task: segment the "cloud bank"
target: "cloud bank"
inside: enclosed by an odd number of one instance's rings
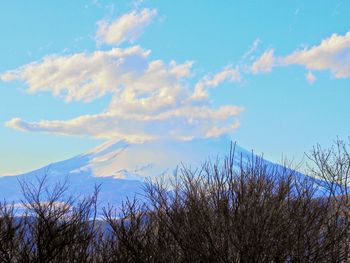
[[[216,86],[225,81],[235,82],[240,80],[239,70],[228,67],[210,77],[205,76],[196,84],[194,88],[190,85],[192,76],[191,70],[193,62],[189,61],[178,63],[176,61],[150,60],[149,55],[151,51],[142,49],[139,45],[126,48],[114,48],[108,51],[98,51],[88,54],[84,53],[62,56],[48,56],[39,61],[33,62],[17,69],[5,72],[1,75],[1,79],[5,81],[19,80],[25,83],[30,93],[49,92],[53,95],[61,98],[68,102],[73,101],[91,102],[97,98],[110,94],[111,101],[104,111],[98,114],[81,116],[68,120],[44,120],[36,122],[27,122],[19,118],[15,118],[7,122],[7,126],[18,130],[36,132],[40,131],[66,135],[92,136],[96,138],[117,139],[123,139],[133,142],[141,142],[166,137],[184,140],[195,138],[215,137],[234,131],[239,125],[237,117],[244,109],[234,105],[223,105],[215,108],[211,106],[207,89]]]

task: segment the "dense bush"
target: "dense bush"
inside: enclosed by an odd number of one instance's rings
[[[209,162],[199,170],[181,169],[173,181],[149,181],[145,186],[146,201],[135,200],[127,200],[121,208],[108,207],[104,209],[104,220],[96,220],[98,187],[91,196],[82,200],[65,197],[66,184],[58,184],[52,188],[47,187],[45,177],[36,185],[22,182],[24,197],[23,205],[25,213],[20,216],[15,216],[15,206],[4,203],[0,204],[0,262],[7,262],[264,262],[346,262],[350,259],[349,228],[349,196],[347,187],[350,168],[350,158],[345,143],[338,141],[334,149],[326,150],[316,147],[309,157],[314,163],[309,165],[312,174],[325,182],[320,185],[318,180],[305,179],[292,170],[268,166],[259,158],[254,157],[248,162],[235,163],[234,149],[221,164]]]

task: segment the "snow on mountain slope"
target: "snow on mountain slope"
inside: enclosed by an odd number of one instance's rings
[[[116,142],[109,142],[81,156],[84,160],[86,157],[89,161],[78,169],[71,171],[72,173],[77,172],[88,171],[95,176],[100,177],[111,176],[115,178],[126,179],[140,179],[150,177],[155,177],[166,174],[172,175],[177,167],[181,162],[186,166],[198,167],[205,161],[209,159],[215,159],[219,156],[223,157],[230,151],[230,140],[224,138],[186,141],[166,140],[161,140],[132,145],[122,141]],[[236,149],[237,153],[242,153],[249,154],[248,152],[237,146]],[[76,163],[77,159],[72,162]]]
[[[110,204],[118,206],[127,196],[132,197],[142,193],[142,183],[145,178],[162,176],[172,176],[180,162],[187,167],[198,168],[207,160],[215,160],[218,158],[222,158],[229,153],[230,147],[230,140],[224,137],[213,139],[201,139],[189,141],[162,140],[143,143],[144,144],[130,144],[124,141],[114,141],[108,142],[84,154],[79,155],[70,159],[55,163],[31,172],[15,176],[6,176],[0,177],[0,199],[5,199],[12,202],[18,203],[22,197],[21,189],[18,180],[22,180],[33,182],[37,178],[47,175],[48,184],[67,179],[69,186],[69,194],[79,195],[84,196],[92,193],[95,184],[101,185],[101,189],[99,197],[101,207]],[[237,159],[242,155],[245,159],[252,154],[236,145],[236,153]]]

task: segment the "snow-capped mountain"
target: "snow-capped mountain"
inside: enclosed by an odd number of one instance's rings
[[[215,161],[218,158],[222,158],[229,153],[230,147],[230,140],[224,137],[213,139],[201,139],[189,141],[162,140],[143,143],[141,144],[130,144],[124,141],[110,141],[88,152],[63,161],[54,163],[34,171],[16,176],[6,176],[0,177],[0,199],[4,199],[16,203],[20,202],[22,195],[19,180],[23,180],[31,182],[46,175],[49,184],[67,179],[69,186],[69,194],[79,195],[84,196],[91,193],[95,185],[101,185],[101,190],[99,195],[100,205],[104,206],[111,204],[118,206],[127,196],[131,197],[142,193],[142,183],[146,177],[172,176],[175,172],[177,167],[182,163],[184,166],[194,168],[199,167],[206,161],[210,159]],[[236,145],[235,157],[249,158],[251,153]]]
[[[150,177],[156,177],[162,175],[171,176],[182,161],[185,166],[197,167],[210,158],[216,158],[220,155],[222,156],[228,152],[230,148],[230,141],[224,137],[216,139],[184,141],[164,140],[148,142],[141,144],[130,144],[124,141],[110,141],[88,152],[63,161],[57,162],[33,171],[15,176],[4,176],[0,177],[0,199],[6,199],[7,201],[20,202],[22,195],[19,180],[23,180],[31,182],[35,182],[36,178],[40,178],[47,174],[48,183],[60,181],[67,179],[69,184],[69,191],[75,194],[85,195],[92,192],[94,185],[101,184],[101,190],[99,198],[104,206],[108,203],[118,204],[128,196],[142,192],[141,186],[144,179]],[[245,152],[242,148],[237,147],[237,153]]]

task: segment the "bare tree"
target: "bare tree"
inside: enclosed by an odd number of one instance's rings
[[[346,262],[350,261],[349,246],[350,221],[348,179],[350,168],[350,159],[346,144],[338,139],[333,148],[324,150],[317,145],[309,155],[311,177],[306,177],[295,170],[269,164],[259,157],[253,156],[247,161],[241,157],[238,163],[233,146],[228,157],[221,162],[208,162],[199,169],[193,170],[183,167],[172,181],[149,181],[144,188],[146,200],[127,199],[121,207],[110,206],[104,209],[104,220],[96,220],[98,186],[89,198],[66,196],[67,182],[49,185],[46,177],[39,179],[36,183],[22,182],[24,214],[16,215],[15,204],[0,203],[0,262],[170,262]]]
[[[96,200],[99,189],[97,186],[91,197],[84,198],[79,200],[70,196],[66,197],[67,183],[56,183],[52,186],[47,185],[47,177],[45,176],[37,181],[36,185],[32,183],[24,182],[21,183],[24,199],[22,203],[27,210],[25,217],[25,238],[23,242],[22,258],[26,258],[30,262],[87,262],[93,255],[93,249],[91,245],[96,233],[95,225],[96,217]]]
[[[223,163],[207,163],[200,170],[192,171],[184,167],[175,181],[169,186],[160,181],[147,183],[145,191],[148,199],[145,205],[136,207],[134,201],[125,206],[121,217],[117,219],[110,211],[106,214],[107,222],[113,230],[116,251],[109,254],[126,256],[112,262],[163,262],[167,261],[176,262],[343,262],[348,259],[348,236],[349,226],[347,216],[349,214],[344,202],[347,197],[339,197],[334,188],[326,188],[316,180],[308,179],[291,169],[268,165],[261,158],[252,156],[251,161],[235,164],[234,149]],[[324,177],[326,185],[331,185],[334,178]],[[335,201],[342,203],[336,205]]]

